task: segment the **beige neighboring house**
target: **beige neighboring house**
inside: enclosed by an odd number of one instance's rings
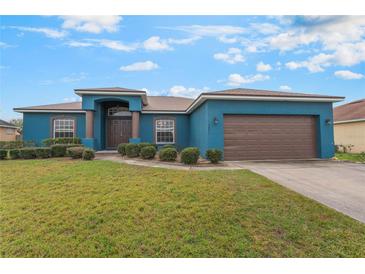
[[[0,119],[0,141],[17,141],[17,136],[21,135],[18,132],[18,127],[13,124],[12,124]]]
[[[360,100],[354,101],[334,108],[334,137],[336,145],[353,146],[351,149],[351,152],[356,153],[365,152],[365,98]]]

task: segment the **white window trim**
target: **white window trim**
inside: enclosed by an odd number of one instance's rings
[[[56,121],[61,120],[65,120],[72,121],[72,129],[73,137],[75,137],[75,120],[71,118],[55,118],[53,121],[53,138],[56,138],[56,125]],[[72,132],[68,130],[67,131],[65,130],[63,131],[57,131],[58,132]],[[64,137],[59,137],[62,138]]]
[[[175,123],[175,119],[161,118],[159,118],[155,120],[155,126],[154,124],[155,130],[155,140],[156,144],[175,144],[175,130],[176,128]],[[174,122],[173,123],[172,129],[173,137],[173,141],[171,142],[158,142],[158,138],[157,136],[159,131],[157,129],[157,122],[160,121],[168,121],[166,120]]]

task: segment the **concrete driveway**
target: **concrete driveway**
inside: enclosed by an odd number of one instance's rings
[[[258,162],[232,162],[230,164],[251,170],[268,178],[288,188],[313,199],[334,209],[350,216],[364,223],[365,223],[365,164],[358,164],[330,161],[324,161],[316,160],[318,161]]]

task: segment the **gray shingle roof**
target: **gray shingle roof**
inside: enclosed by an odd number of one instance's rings
[[[341,105],[335,108],[334,109],[334,122],[345,121],[361,119],[365,119],[365,99],[361,99],[361,100],[354,101],[346,104]]]
[[[13,124],[0,119],[0,127],[10,127],[17,128],[17,126]]]

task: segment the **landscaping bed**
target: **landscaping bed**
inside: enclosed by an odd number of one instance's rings
[[[67,158],[7,161],[0,161],[0,215],[0,253],[2,257],[365,257],[365,225],[351,218],[285,188],[265,178],[247,170],[182,171],[143,167],[103,161],[84,161]]]

